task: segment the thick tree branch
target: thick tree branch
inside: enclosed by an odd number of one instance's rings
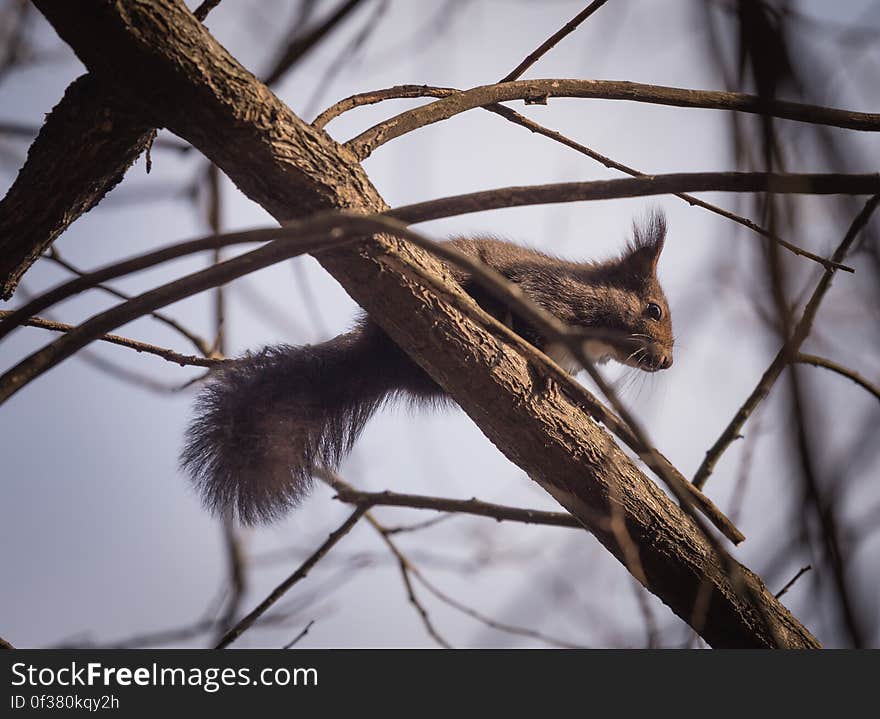
[[[165,284],[95,316],[63,338],[31,355],[0,377],[0,403],[34,379],[106,332],[156,309],[276,262],[313,250],[321,231],[335,236],[325,247],[373,232],[384,232],[404,239],[466,270],[488,292],[538,329],[549,341],[564,344],[583,365],[621,414],[627,418],[623,421],[605,408],[554,363],[503,325],[496,322],[496,330],[508,335],[528,359],[544,366],[560,387],[623,440],[666,484],[687,510],[694,503],[728,539],[737,544],[745,537],[710,500],[685,479],[663,455],[652,447],[634,419],[621,405],[582,350],[584,341],[596,337],[595,331],[567,326],[551,314],[528,299],[517,286],[478,260],[465,255],[447,243],[435,243],[387,217],[324,213],[314,218],[294,223],[276,231],[279,236],[293,235],[292,241],[286,242],[281,238],[262,248]],[[441,292],[445,287],[428,282]],[[473,306],[468,299],[463,307]]]
[[[706,540],[690,519],[631,463],[608,435],[561,394],[546,391],[546,377],[530,368],[523,354],[482,315],[461,309],[473,305],[453,287],[437,291],[426,287],[444,287],[444,271],[423,252],[403,242],[375,238],[352,247],[318,253],[319,261],[397,342],[450,394],[501,450],[588,526],[621,562],[624,555],[614,533],[589,523],[593,511],[609,516],[613,505],[625,519],[628,534],[639,547],[647,585],[686,620],[694,621],[693,610],[698,597],[709,598],[699,625],[706,640],[718,646],[818,646],[816,641],[748,569],[739,573],[759,607],[753,607],[733,587]],[[132,3],[85,0],[75,5],[38,0],[37,5],[88,66],[140,105],[151,124],[167,126],[207,155],[246,193],[281,221],[331,207],[376,212],[386,208],[352,154],[300,120],[230,57],[179,2],[172,0]]]
[[[83,76],[70,85],[63,98],[50,114],[29,151],[28,160],[0,204],[0,298],[9,298],[24,272],[71,222],[97,204],[122,178],[125,172],[155,136],[154,127],[134,118],[123,102],[116,101],[103,85],[93,77]]]

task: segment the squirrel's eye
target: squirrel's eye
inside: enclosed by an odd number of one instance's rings
[[[662,310],[660,306],[655,303],[649,303],[646,307],[645,312],[646,316],[651,319],[659,322],[662,318]]]

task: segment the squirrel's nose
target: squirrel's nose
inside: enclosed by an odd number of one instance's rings
[[[673,362],[673,358],[671,354],[664,354],[660,359],[658,365],[659,369],[667,369],[672,366]]]

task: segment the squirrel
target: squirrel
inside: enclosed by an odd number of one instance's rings
[[[335,468],[352,446],[371,415],[388,400],[401,395],[428,405],[446,397],[444,391],[364,313],[351,331],[321,344],[300,346],[276,345],[242,356],[217,370],[196,398],[196,413],[187,430],[180,463],[199,491],[206,506],[215,513],[236,517],[243,524],[251,525],[276,519],[303,499],[313,484],[313,467]],[[587,343],[587,351],[593,362],[612,360],[650,372],[670,368],[674,341],[669,308],[655,271],[666,236],[666,220],[662,212],[653,211],[642,226],[634,223],[632,238],[621,256],[602,262],[572,262],[492,237],[465,237],[448,240],[460,251],[481,261],[520,287],[527,297],[568,324],[609,333]],[[462,269],[447,265],[454,279],[482,307],[571,372],[578,370],[567,353],[547,344],[537,331],[486,294]]]

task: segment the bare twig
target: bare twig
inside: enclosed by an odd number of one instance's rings
[[[818,282],[804,310],[800,320],[752,392],[716,441],[706,454],[692,481],[695,486],[702,488],[705,484],[722,454],[739,435],[743,426],[755,409],[767,395],[786,366],[794,360],[801,345],[811,331],[812,325],[820,304],[831,284],[835,271],[827,268]],[[880,195],[873,195],[852,223],[844,237],[831,258],[839,262],[845,258],[850,247],[869,220],[880,201]]]
[[[880,114],[859,112],[783,101],[765,101],[757,96],[730,92],[693,90],[619,81],[560,79],[540,79],[488,85],[471,89],[427,105],[404,112],[361,133],[346,144],[362,161],[378,147],[404,134],[481,106],[515,100],[544,104],[552,97],[589,98],[609,100],[625,100],[682,107],[730,110],[766,115],[798,121],[866,131],[880,131]]]
[[[176,320],[162,313],[152,311],[150,315],[160,322],[175,330],[193,344],[196,349],[206,357],[214,356],[211,348],[206,340],[186,328]],[[54,245],[44,257],[79,277],[84,277],[87,273],[61,257]],[[123,300],[131,299],[131,295],[105,284],[98,284],[94,287]]]
[[[264,83],[271,86],[284,76],[286,72],[333,31],[353,11],[362,4],[363,0],[343,0],[333,12],[329,14],[325,20],[306,32],[294,36],[280,54],[272,69],[266,75]]]
[[[322,127],[328,122],[343,113],[355,107],[391,99],[422,97],[449,97],[461,91],[452,88],[411,85],[403,85],[350,96],[332,106],[322,113],[312,124],[317,127]],[[491,104],[483,108],[533,132],[564,145],[599,162],[610,169],[614,169],[634,177],[647,177],[645,173],[616,161],[558,132],[545,127],[525,116],[501,104]],[[748,219],[686,193],[673,194],[692,206],[700,207],[739,224],[775,242],[795,254],[812,260],[826,267],[834,266],[851,271],[848,267],[837,265],[822,257],[797,246],[787,241],[758,224]]]
[[[410,575],[414,568],[410,561],[398,548],[385,531],[383,526],[367,511],[365,518],[377,532],[391,552],[396,558],[408,599],[418,614],[430,637],[440,646],[447,649],[452,648],[448,641],[440,635],[430,618],[427,610],[418,598],[413,587]]]
[[[455,196],[399,207],[371,217],[390,217],[412,224],[480,211],[537,204],[609,199],[690,191],[760,192],[822,194],[872,194],[880,191],[880,175],[739,173],[681,173],[581,183],[560,183],[537,186],[504,188]],[[305,247],[305,236],[316,238],[338,230],[350,213],[330,212],[317,214],[307,220],[288,223],[282,228],[263,228],[204,237],[177,244],[101,268],[52,289],[17,310],[5,321],[0,322],[0,339],[25,318],[35,315],[66,298],[100,283],[194,253],[237,244],[263,242],[274,239],[297,238],[304,247],[298,254],[313,252],[330,246],[331,242],[314,239],[312,247]],[[342,239],[358,239],[357,233]]]
[[[439,98],[449,97],[462,91],[455,88],[420,85],[405,84],[384,89],[355,94],[347,97],[335,103],[319,114],[311,123],[314,128],[323,129],[328,123],[342,114],[354,108],[394,99],[430,97]],[[4,127],[0,123],[0,128]]]
[[[107,376],[128,384],[139,389],[165,396],[181,392],[180,383],[165,383],[147,374],[136,371],[126,365],[112,361],[92,350],[86,348],[77,353],[76,358]]]
[[[647,648],[657,648],[659,645],[659,634],[655,617],[648,601],[647,592],[644,586],[636,582],[630,582],[641,615],[644,623],[646,635],[646,644]]]
[[[779,194],[874,194],[880,191],[880,174],[855,175],[849,174],[792,174],[733,172],[718,173],[678,173],[586,182],[558,183],[543,186],[513,187],[464,194],[393,209],[384,214],[413,224],[443,217],[487,210],[530,205],[679,193],[716,191],[727,192],[771,192]]]
[[[568,513],[543,511],[517,508],[485,502],[476,499],[460,500],[417,495],[401,494],[387,491],[373,493],[360,491],[342,481],[334,474],[322,469],[315,469],[314,474],[330,484],[337,493],[336,498],[343,502],[363,506],[369,509],[376,506],[394,506],[466,514],[489,517],[498,521],[512,521],[524,523],[577,528],[584,529],[582,525]]]
[[[373,33],[387,10],[390,0],[378,0],[374,4],[373,11],[360,29],[347,44],[342,51],[326,69],[316,86],[310,99],[305,106],[304,115],[308,116],[314,113],[326,88],[330,86],[337,75],[344,67],[346,63],[350,62],[367,42]]]
[[[799,570],[792,579],[787,582],[779,592],[774,595],[778,599],[788,592],[791,587],[796,583],[801,576],[812,569],[812,565],[807,565]]]
[[[307,576],[312,567],[316,564],[354,527],[364,514],[366,509],[362,507],[357,507],[341,526],[329,535],[328,539],[292,574],[274,589],[255,609],[242,619],[225,635],[215,648],[220,649],[226,648],[233,642],[270,608],[294,585]]]
[[[297,644],[308,634],[310,629],[314,624],[316,620],[310,620],[308,623],[295,638],[286,644],[281,648],[286,649],[290,649]]]
[[[825,368],[849,379],[862,387],[872,394],[880,401],[880,386],[873,384],[856,372],[830,360],[810,354],[798,353],[793,361],[799,363]]]
[[[386,530],[389,535],[418,532],[438,525],[456,517],[455,513],[445,513],[429,519],[414,523],[390,527],[386,526]]]
[[[218,358],[183,355],[172,350],[113,334],[106,334],[95,339],[125,347],[141,352],[154,355],[180,366],[213,367],[223,363],[223,359]],[[77,329],[77,326],[38,317],[34,317],[23,321],[23,325],[61,332],[71,332]],[[0,319],[5,319],[14,313],[10,311],[0,310]]]
[[[493,629],[507,633],[532,638],[552,646],[563,648],[584,648],[583,646],[550,636],[535,630],[502,622],[491,618],[464,604],[445,593],[428,580],[417,567],[412,566],[412,571],[417,580],[432,594],[439,600],[466,615]]]
[[[221,0],[204,0],[193,12],[194,16],[200,21],[204,21],[213,9],[220,4]]]
[[[577,645],[545,635],[534,630],[496,621],[465,605],[442,591],[426,579],[419,569],[397,546],[390,537],[386,528],[369,513],[366,516],[368,522],[374,527],[397,560],[398,561],[409,599],[414,605],[429,633],[438,643],[448,648],[448,643],[436,631],[424,607],[415,596],[410,576],[414,577],[432,594],[442,602],[492,628],[504,632],[532,638],[554,646],[566,648],[583,648]]]
[[[605,4],[608,0],[595,0],[530,54],[514,69],[499,81],[501,83],[510,82],[517,79],[560,41],[577,28],[586,19]]]

